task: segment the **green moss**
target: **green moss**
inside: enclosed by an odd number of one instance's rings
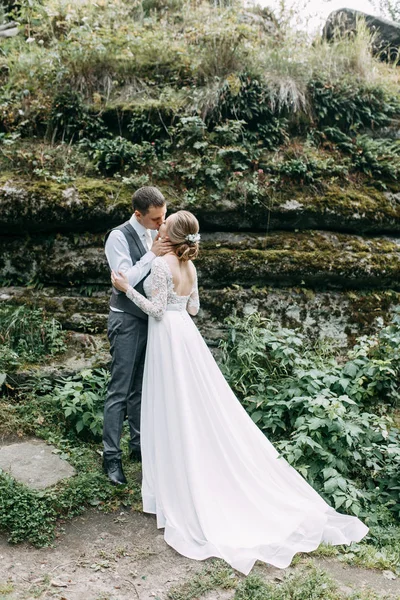
[[[398,256],[395,261],[392,255],[381,254],[330,252],[325,251],[303,252],[296,250],[279,250],[261,251],[257,250],[237,251],[231,251],[224,249],[217,252],[208,253],[204,251],[199,262],[200,276],[205,284],[214,285],[217,281],[219,286],[234,283],[247,286],[266,282],[289,285],[298,284],[303,282],[307,285],[322,287],[331,286],[342,288],[372,286],[380,288],[391,287],[395,289],[400,289],[400,262]]]
[[[374,238],[319,232],[274,232],[265,237],[248,235],[236,236],[216,236],[205,242],[197,262],[201,280],[205,286],[220,287],[234,283],[245,286],[275,284],[292,286],[303,283],[310,287],[333,287],[343,288],[362,287],[382,289],[389,288],[398,289],[400,285],[400,246],[387,238]],[[32,282],[65,286],[109,286],[109,274],[102,243],[102,234],[80,234],[39,236],[0,241],[0,277],[6,281]]]
[[[338,251],[343,252],[387,253],[391,252],[396,253],[400,252],[399,244],[386,238],[356,236],[342,233],[335,233],[311,230],[298,232],[282,231],[273,231],[264,235],[248,233],[236,234],[215,234],[211,237],[205,237],[202,243],[202,248],[208,250],[217,250],[222,247],[226,249],[236,249],[241,250],[248,249],[269,251],[276,250],[282,250],[306,252],[330,252],[334,253]]]
[[[103,231],[128,219],[132,213],[132,190],[115,180],[108,179],[82,178],[76,179],[73,184],[63,184],[52,181],[30,180],[9,172],[0,174],[0,204],[2,213],[0,232],[18,234],[22,232],[61,231]],[[167,198],[170,198],[168,186],[160,186]],[[168,203],[172,207],[177,203],[175,199]]]
[[[201,187],[196,191],[196,200],[184,200],[184,193],[169,181],[154,179],[150,183],[160,187],[168,201],[170,211],[184,208],[192,211],[198,216],[203,230],[236,230],[271,231],[281,229],[323,229],[340,231],[396,233],[400,231],[400,204],[392,194],[377,190],[367,182],[342,185],[327,183],[322,191],[317,193],[310,188],[290,186],[262,202],[247,200],[243,193],[229,200],[222,193],[210,193]],[[103,231],[126,220],[131,214],[131,198],[133,190],[113,179],[81,177],[69,184],[29,179],[11,172],[3,172],[0,176],[0,202],[2,215],[0,232],[16,234],[25,231],[33,233],[43,231]]]
[[[344,217],[352,217],[363,221],[367,220],[376,223],[377,228],[399,220],[400,218],[400,203],[391,201],[390,194],[386,193],[375,188],[367,183],[363,185],[341,186],[335,184],[327,186],[327,189],[323,193],[306,200],[304,205],[315,211],[332,211]]]

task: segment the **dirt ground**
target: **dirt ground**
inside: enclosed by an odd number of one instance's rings
[[[166,600],[168,589],[188,580],[204,567],[204,563],[190,560],[179,555],[164,542],[162,530],[157,530],[154,516],[129,511],[107,514],[92,510],[68,523],[52,548],[36,549],[28,545],[11,546],[0,536],[0,598],[11,600],[31,600],[35,598],[61,600]],[[331,574],[344,592],[369,587],[382,594],[389,594],[400,600],[400,579],[389,580],[379,571],[346,566],[335,559],[314,559],[315,563]],[[269,580],[281,580],[283,571],[258,562],[253,571]],[[201,600],[232,600],[234,591],[215,590],[202,595]]]

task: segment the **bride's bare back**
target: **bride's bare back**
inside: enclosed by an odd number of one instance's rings
[[[193,290],[193,286],[195,282],[196,272],[194,265],[192,261],[185,261],[179,260],[175,254],[171,253],[172,254],[166,254],[162,257],[168,264],[172,275],[175,293],[179,296],[189,296]]]

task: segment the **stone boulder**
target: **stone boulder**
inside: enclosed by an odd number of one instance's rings
[[[337,31],[342,34],[352,34],[356,32],[358,23],[360,19],[364,19],[369,30],[374,34],[373,45],[373,52],[383,59],[393,61],[397,59],[399,55],[400,45],[400,23],[388,20],[381,17],[370,15],[360,11],[346,8],[331,12],[323,29],[323,35],[326,39],[330,40],[334,38]]]
[[[1,25],[0,26],[0,38],[5,38],[14,37],[19,34],[18,33],[19,31],[18,27],[18,23],[14,22],[8,22],[10,23],[5,23]]]

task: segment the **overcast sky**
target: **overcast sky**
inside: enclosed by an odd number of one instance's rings
[[[322,28],[330,12],[342,8],[349,8],[356,9],[369,14],[378,14],[372,5],[368,0],[332,0],[328,1],[320,0],[284,0],[284,4],[287,6],[295,5],[297,7],[301,7],[307,24],[307,29],[314,31]],[[276,9],[280,4],[279,0],[257,0],[256,3],[262,6],[266,6]]]

